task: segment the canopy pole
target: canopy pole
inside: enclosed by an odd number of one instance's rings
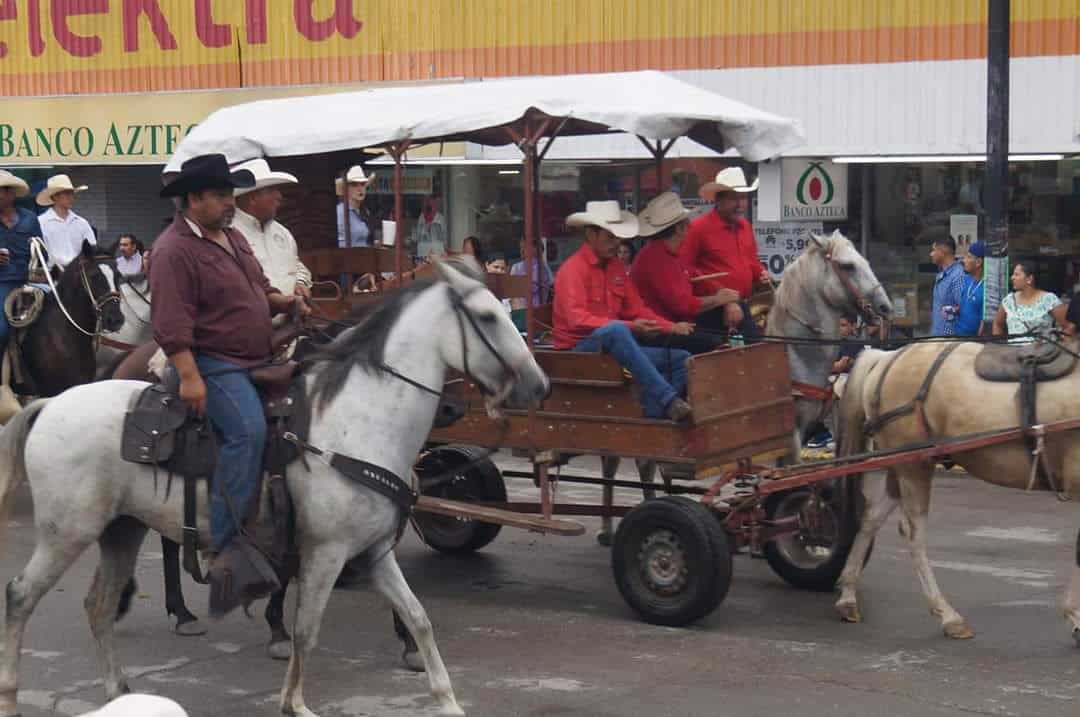
[[[512,126],[508,126],[504,129],[523,153],[524,186],[525,252],[523,259],[525,263],[527,280],[526,309],[526,327],[527,343],[531,349],[535,329],[533,279],[533,262],[536,258],[535,245],[538,227],[536,223],[538,204],[537,198],[539,158],[537,147],[540,139],[545,136],[552,123],[552,118],[546,117],[537,124],[526,118],[524,132],[520,132]]]
[[[655,145],[643,136],[639,135],[635,135],[640,142],[645,146],[654,159],[657,184],[657,195],[663,192],[663,162],[672,147],[678,138],[672,138],[665,144],[663,140],[657,139]]]
[[[395,240],[395,266],[396,286],[400,288],[403,284],[403,263],[404,255],[403,216],[404,210],[402,192],[402,160],[411,143],[410,139],[389,146],[388,151],[394,160],[393,181],[394,204]],[[378,271],[378,262],[376,262],[376,270]]]

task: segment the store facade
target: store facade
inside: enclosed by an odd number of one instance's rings
[[[807,143],[782,159],[745,169],[763,180],[753,215],[763,258],[778,277],[812,231],[839,229],[864,247],[878,273],[919,326],[933,276],[920,237],[927,228],[946,225],[957,237],[979,236],[984,221],[981,153],[985,148],[986,0],[864,0],[717,1],[623,0],[528,2],[521,0],[424,1],[248,0],[244,2],[171,0],[87,4],[60,0],[37,0],[50,10],[34,13],[22,1],[0,18],[0,163],[36,180],[62,170],[93,189],[80,197],[80,209],[108,238],[126,230],[152,237],[171,207],[155,198],[160,166],[182,134],[215,108],[254,99],[398,83],[460,82],[495,77],[659,69],[738,101],[801,120]],[[1071,292],[1080,262],[1080,177],[1080,3],[1055,0],[1012,2],[1012,99],[1010,191],[1010,253],[1038,259],[1047,289]],[[634,137],[557,139],[542,173],[541,228],[564,256],[576,246],[560,220],[589,199],[614,198],[635,209],[660,190],[675,189],[697,210],[696,188],[734,158],[720,158],[686,140],[675,144],[658,178],[652,158]],[[408,155],[406,215],[413,226],[434,196],[454,248],[468,235],[478,235],[494,250],[515,256],[522,225],[520,156],[515,147],[427,147]],[[306,248],[333,246],[333,176],[357,161],[381,175],[370,197],[375,213],[389,215],[388,165],[371,155],[345,151],[329,157],[274,160],[303,181],[289,196],[284,218]]]

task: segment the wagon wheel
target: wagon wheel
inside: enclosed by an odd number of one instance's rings
[[[798,516],[805,530],[776,538],[765,545],[764,555],[771,568],[788,583],[798,588],[822,592],[832,591],[844,567],[858,528],[858,523],[847,516],[841,499],[842,491],[827,489],[818,494],[805,488],[771,495],[764,508],[770,521]]]
[[[615,535],[612,562],[615,581],[626,602],[647,622],[669,626],[683,626],[706,617],[723,601],[731,584],[732,562],[727,536],[715,515],[703,505],[682,497],[667,496],[642,503],[623,518]]]
[[[422,494],[462,502],[507,502],[506,488],[501,472],[490,459],[482,460],[459,474],[450,476],[434,485],[425,486],[424,477],[438,475],[476,460],[482,449],[469,446],[442,446],[425,453],[415,466],[419,476]],[[491,543],[502,529],[500,525],[426,513],[416,513],[414,520],[418,534],[426,544],[438,551],[451,554],[462,554],[476,551]]]

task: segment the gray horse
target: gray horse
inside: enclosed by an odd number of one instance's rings
[[[334,582],[348,558],[364,553],[372,557],[372,582],[399,613],[418,644],[441,715],[462,715],[425,611],[408,586],[392,553],[402,512],[391,500],[346,478],[330,464],[334,453],[376,465],[398,476],[408,476],[432,425],[446,371],[467,372],[489,395],[489,410],[508,399],[516,405],[535,405],[549,392],[549,383],[497,299],[479,282],[474,262],[465,269],[439,264],[439,282],[414,282],[381,305],[364,323],[343,333],[305,379],[316,408],[307,441],[323,451],[291,465],[288,482],[296,508],[301,560],[293,649],[280,701],[283,713],[297,717],[316,717],[304,702],[303,679]],[[7,585],[7,633],[0,668],[0,717],[17,715],[17,673],[25,626],[37,603],[86,548],[97,541],[102,559],[85,604],[105,675],[104,684],[109,699],[127,690],[116,659],[112,633],[120,592],[133,573],[137,555],[148,528],[180,542],[183,507],[179,490],[166,496],[164,482],[154,482],[151,467],[123,462],[119,449],[121,425],[131,397],[147,385],[136,381],[105,381],[71,389],[56,398],[33,403],[14,417],[0,433],[0,508],[8,504],[17,484],[27,479],[33,495],[37,539],[33,555],[23,571]],[[204,509],[199,525],[208,526]]]

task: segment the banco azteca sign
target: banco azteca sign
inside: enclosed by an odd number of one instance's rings
[[[838,165],[825,159],[784,159],[782,167],[782,221],[838,221],[848,219],[848,178],[846,165]]]

